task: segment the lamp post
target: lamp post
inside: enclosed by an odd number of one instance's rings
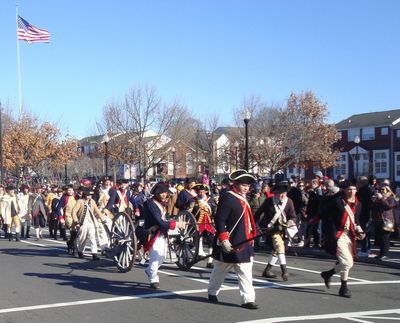
[[[245,154],[244,167],[247,172],[249,169],[249,144],[248,125],[251,118],[251,112],[248,110],[246,110],[244,114],[245,132]]]
[[[174,147],[172,147],[171,152],[172,150],[173,164],[173,177],[176,178],[176,169],[175,165],[176,159],[176,148]]]
[[[103,142],[105,146],[105,157],[104,155],[105,161],[105,175],[108,176],[108,144],[110,139],[107,133],[103,137]]]
[[[68,176],[67,169],[67,165],[66,162],[64,166],[65,179],[65,183],[67,186],[68,182]]]
[[[358,149],[360,141],[360,137],[358,135],[354,137],[354,142],[356,146],[355,163],[356,161],[356,169],[355,176],[357,180],[358,177],[358,164],[359,154]]]
[[[235,153],[236,165],[236,170],[238,169],[239,161],[239,156],[238,152],[239,148],[239,142],[237,141],[235,141],[234,145],[235,149]]]

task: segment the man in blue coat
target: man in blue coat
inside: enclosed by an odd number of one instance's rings
[[[169,185],[162,182],[158,183],[152,188],[151,193],[153,197],[144,203],[144,228],[154,233],[153,238],[144,245],[144,250],[149,252],[149,261],[145,272],[148,277],[151,289],[160,289],[159,282],[158,270],[165,258],[167,250],[167,239],[169,230],[174,230],[176,226],[177,228],[184,227],[185,223],[177,223],[173,220],[167,220],[166,207],[168,201],[169,189]]]
[[[252,272],[254,251],[252,238],[256,237],[256,227],[246,195],[249,191],[250,185],[256,181],[255,177],[250,174],[245,170],[237,170],[228,177],[233,183],[232,187],[220,198],[216,214],[214,219],[216,227],[216,238],[213,248],[214,267],[210,279],[208,287],[208,298],[210,302],[217,303],[218,301],[217,296],[227,273],[232,269],[237,273],[238,277],[240,293],[243,308],[252,309],[257,309],[258,307],[255,302],[255,292],[252,282]]]

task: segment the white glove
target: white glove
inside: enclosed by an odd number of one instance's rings
[[[357,225],[355,228],[355,229],[357,240],[363,240],[366,236],[366,235],[362,228],[360,227],[362,226]]]
[[[229,240],[227,238],[225,241],[224,239],[221,243],[222,248],[223,252],[228,253],[228,254],[234,252],[234,250]]]
[[[288,222],[287,220],[287,227],[291,227],[296,225],[294,221],[293,220],[289,220]]]
[[[186,222],[182,221],[178,221],[177,223],[176,221],[176,228],[181,229],[185,229],[186,227]]]

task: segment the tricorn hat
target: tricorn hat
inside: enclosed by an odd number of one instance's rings
[[[119,179],[115,182],[118,184],[122,184],[125,183],[125,184],[129,183],[129,179],[125,179],[121,178],[123,179]]]
[[[93,195],[94,193],[94,192],[91,188],[87,187],[84,187],[82,191],[82,196],[84,196]]]
[[[151,190],[151,192],[150,193],[154,195],[163,193],[168,192],[169,192],[169,185],[167,183],[161,182],[159,182],[155,184]]]
[[[103,176],[102,175],[101,180],[104,184],[105,181],[111,181],[111,177],[109,176]]]
[[[253,175],[249,173],[246,170],[240,169],[233,172],[229,175],[229,180],[245,184],[251,184],[255,182],[256,180],[256,179]]]
[[[276,193],[278,194],[286,192],[288,192],[289,187],[289,183],[286,181],[281,181],[277,183],[276,183],[271,190],[272,193]]]
[[[196,190],[202,190],[209,191],[209,187],[207,185],[203,184],[197,184],[192,187],[192,188]]]
[[[356,187],[356,186],[355,182],[349,180],[345,180],[339,183],[339,188],[343,189],[347,189],[347,188],[352,186]]]

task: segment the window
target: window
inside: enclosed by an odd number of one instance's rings
[[[400,129],[397,129],[396,132],[396,137],[399,138],[400,138]]]
[[[342,138],[342,131],[338,131],[337,134],[338,141],[339,140],[343,139]]]
[[[395,180],[396,182],[400,181],[400,152],[395,152]]]
[[[355,137],[356,136],[360,136],[360,129],[356,128],[357,129],[348,129],[348,142],[353,142]]]
[[[381,130],[381,135],[388,135],[388,127],[382,127]]]
[[[174,161],[173,154],[169,154],[167,158],[168,158],[167,168],[168,170],[168,174],[169,176],[174,175]]]
[[[188,153],[186,155],[186,174],[191,175],[189,174],[193,174],[193,158],[192,154]]]
[[[371,127],[367,128],[362,128],[362,140],[374,140],[375,138],[375,128]]]
[[[345,151],[344,153],[340,153],[336,166],[334,168],[334,178],[336,178],[340,175],[344,175],[347,179],[348,175],[347,166],[347,157],[348,155]]]
[[[388,160],[389,154],[389,150],[377,150],[375,151],[374,152],[374,158],[373,162],[374,170],[374,174],[379,178],[385,178],[389,177],[389,158]]]

